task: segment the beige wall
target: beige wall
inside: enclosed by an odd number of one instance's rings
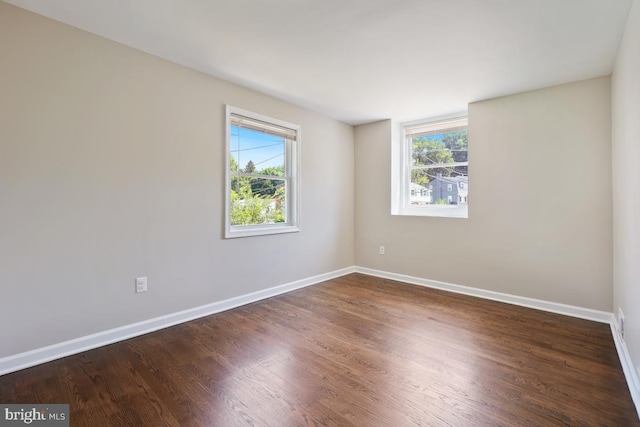
[[[626,318],[625,327],[625,341],[638,375],[640,375],[640,194],[640,0],[635,0],[629,15],[624,37],[618,53],[612,78],[613,146],[613,170],[614,206],[613,210],[614,232],[614,308],[616,315],[619,307],[623,310]]]
[[[391,122],[385,121],[356,127],[356,264],[364,267],[606,311],[612,311],[612,256],[610,79],[605,77],[474,103],[469,106],[470,207],[468,219],[390,216],[390,144],[392,128]],[[378,255],[378,245],[386,245],[386,255]]]
[[[353,127],[188,69],[0,2],[0,210],[0,357],[1,357],[354,265],[353,192]],[[223,240],[224,107],[226,103],[302,125],[302,154],[301,233]],[[148,275],[149,293],[134,295],[134,277]]]

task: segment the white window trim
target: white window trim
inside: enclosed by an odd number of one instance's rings
[[[300,220],[300,177],[299,168],[301,156],[300,154],[301,126],[226,104],[225,137],[226,141],[225,148],[225,238],[235,238],[298,232]],[[283,223],[235,226],[231,224],[231,157],[230,153],[231,147],[231,114],[239,115],[294,130],[296,131],[296,143],[288,140],[285,143],[285,170],[289,172],[287,190],[285,198],[287,202],[287,222]]]
[[[436,205],[414,206],[409,203],[410,174],[411,162],[411,153],[405,139],[405,127],[421,124],[427,125],[462,119],[469,119],[466,111],[447,115],[401,123],[392,122],[391,166],[391,215],[459,218],[468,219],[468,210],[466,216],[461,215],[457,205]]]

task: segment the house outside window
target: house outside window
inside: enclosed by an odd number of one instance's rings
[[[468,121],[466,115],[459,115],[399,124],[400,139],[394,140],[392,155],[392,215],[432,216],[468,218],[468,138],[467,127]],[[429,191],[429,197],[418,199],[419,190],[425,189]]]
[[[229,238],[294,232],[299,231],[298,222],[298,181],[300,126],[277,119],[227,105],[226,114],[226,164],[225,237]]]

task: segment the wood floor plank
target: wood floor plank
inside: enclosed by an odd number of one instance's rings
[[[0,377],[0,403],[70,403],[72,426],[552,426],[573,425],[640,426],[622,371],[608,325],[358,274],[353,274],[242,307]]]

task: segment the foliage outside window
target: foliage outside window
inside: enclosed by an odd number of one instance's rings
[[[298,231],[298,194],[297,172],[300,135],[300,126],[230,106],[227,106],[227,158],[226,227],[225,234],[226,238],[292,232]]]
[[[408,123],[400,125],[401,137],[394,147],[395,163],[392,167],[393,172],[392,213],[400,215],[433,216],[468,218],[468,144],[467,117],[458,116],[443,119]]]

